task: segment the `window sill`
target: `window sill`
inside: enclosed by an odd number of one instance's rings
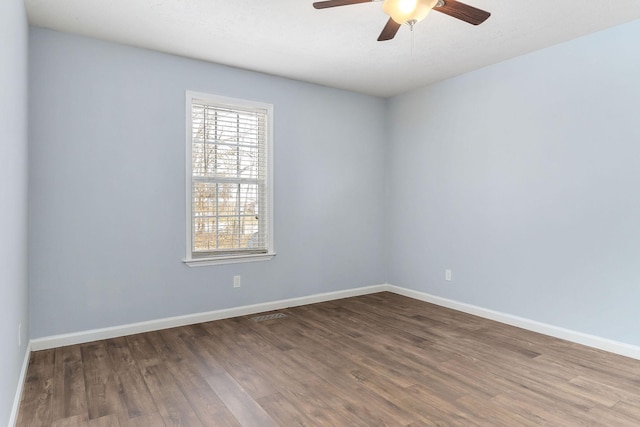
[[[229,264],[272,260],[271,259],[277,254],[273,253],[269,253],[265,254],[239,255],[223,256],[212,258],[184,259],[183,261],[187,266],[192,267],[209,266],[214,265]]]

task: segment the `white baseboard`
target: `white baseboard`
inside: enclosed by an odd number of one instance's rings
[[[31,343],[29,342],[26,347],[25,354],[21,370],[18,382],[18,386],[15,394],[12,409],[10,415],[8,426],[12,427],[16,425],[19,407],[23,390],[30,357],[31,350]]]
[[[521,328],[546,335],[562,339],[594,348],[640,360],[640,347],[587,334],[500,312],[436,296],[422,292],[387,284],[387,290],[391,292],[456,310]]]
[[[30,341],[30,349],[34,351],[76,344],[181,326],[264,312],[378,292],[387,291],[496,321],[602,350],[640,360],[640,347],[603,338],[496,311],[417,291],[388,284],[377,285],[346,290],[318,294],[302,297],[257,304],[150,321],[35,339]]]
[[[318,294],[302,297],[231,308],[149,321],[73,333],[46,337],[31,340],[31,350],[35,351],[71,345],[141,333],[182,326],[270,311],[361,295],[389,290],[387,285],[375,285],[371,286]]]

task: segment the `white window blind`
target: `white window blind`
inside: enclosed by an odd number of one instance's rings
[[[188,242],[190,249],[187,260],[212,259],[272,254],[271,216],[270,145],[272,106],[252,102],[188,93],[188,138],[190,194]]]

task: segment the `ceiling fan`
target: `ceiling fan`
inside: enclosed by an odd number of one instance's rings
[[[384,41],[393,39],[402,24],[408,24],[412,29],[414,24],[423,20],[432,9],[474,25],[478,25],[485,21],[490,15],[490,13],[455,0],[327,0],[313,3],[314,9],[321,9],[361,3],[384,1],[382,7],[383,11],[390,16],[388,21],[377,40]]]

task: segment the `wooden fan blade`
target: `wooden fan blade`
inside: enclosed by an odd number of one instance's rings
[[[316,9],[321,9],[335,7],[348,5],[369,2],[373,0],[328,0],[326,1],[322,1],[313,3],[313,7]]]
[[[476,8],[455,0],[445,0],[445,4],[440,7],[434,7],[434,10],[438,11],[471,24],[474,25],[478,25],[484,22],[491,14],[483,10]]]
[[[384,41],[393,39],[398,31],[401,25],[396,22],[391,18],[390,18],[385,26],[382,31],[377,40],[380,41]]]

